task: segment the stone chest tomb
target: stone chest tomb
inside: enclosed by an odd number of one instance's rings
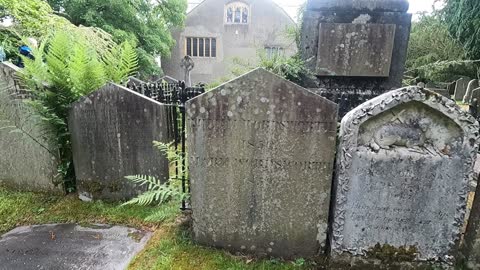
[[[123,177],[131,175],[146,175],[153,176],[162,181],[168,179],[168,161],[158,150],[153,147],[153,140],[168,143],[172,140],[170,136],[166,110],[167,106],[145,97],[119,85],[109,84],[99,90],[81,99],[72,105],[69,117],[69,127],[71,134],[78,193],[90,199],[123,200],[131,198],[143,191]]]
[[[337,107],[334,103],[262,69],[257,69],[192,100],[187,103],[187,121],[190,174],[191,182],[194,238],[198,243],[248,253],[286,257],[302,257],[314,255],[325,247],[337,121]]]
[[[363,104],[347,114],[342,120],[337,157],[337,174],[334,184],[336,192],[331,243],[331,247],[334,254],[346,253],[363,254],[377,244],[388,244],[398,248],[414,246],[419,259],[434,259],[449,260],[454,245],[459,240],[460,230],[464,221],[469,181],[473,179],[473,168],[476,155],[479,126],[475,119],[458,108],[453,101],[432,92],[416,87],[411,87],[389,92]]]
[[[409,38],[411,21],[411,14],[407,13],[409,5],[407,0],[308,0],[306,10],[303,17],[300,52],[308,67],[316,76],[315,80],[303,82],[304,86],[339,104],[339,112],[341,117],[360,104],[387,91],[401,87]]]

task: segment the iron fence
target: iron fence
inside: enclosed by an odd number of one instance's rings
[[[190,187],[189,180],[187,176],[186,151],[186,116],[185,103],[189,100],[201,94],[205,93],[205,88],[201,86],[197,87],[186,87],[185,82],[180,81],[177,83],[167,83],[163,82],[155,83],[135,83],[127,84],[127,87],[136,92],[164,104],[169,105],[167,109],[167,124],[169,131],[169,138],[172,138],[176,152],[182,156],[181,163],[180,165],[177,159],[175,162],[175,176],[182,181],[182,192],[190,194]],[[183,199],[181,209],[184,210],[189,210],[190,208],[187,202]]]

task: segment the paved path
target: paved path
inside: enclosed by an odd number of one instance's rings
[[[146,243],[151,238],[151,233],[125,227],[100,225],[95,225],[84,227],[73,224],[55,224],[46,225],[19,227],[4,235],[0,239],[0,270],[31,270],[35,269],[56,270],[72,269],[79,270],[118,270],[125,269],[135,254],[142,250]]]

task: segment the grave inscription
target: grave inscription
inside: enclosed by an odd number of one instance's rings
[[[69,121],[69,128],[71,132],[75,168],[79,193],[84,197],[92,199],[125,200],[137,195],[143,190],[123,178],[130,175],[146,175],[153,176],[162,181],[168,179],[168,162],[164,156],[153,147],[153,141],[170,143],[167,121],[166,106],[121,86],[113,84],[109,84],[74,103],[70,112]]]
[[[325,245],[332,173],[336,132],[337,105],[325,99],[262,69],[257,69],[188,102],[187,115],[188,142],[195,240],[202,244],[255,254],[288,257],[312,256]]]

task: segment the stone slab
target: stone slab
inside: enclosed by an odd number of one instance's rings
[[[432,91],[436,93],[441,95],[450,99],[451,97],[449,93],[449,90],[448,89],[438,88],[434,88],[426,87],[427,90]]]
[[[256,69],[188,102],[187,111],[188,150],[191,180],[194,240],[201,244],[228,249],[232,251],[290,258],[312,256],[324,251],[326,239],[337,120],[337,107],[334,103],[262,69]]]
[[[338,147],[337,174],[334,185],[336,191],[333,218],[331,245],[333,254],[351,253],[355,255],[364,254],[377,244],[388,244],[398,248],[406,246],[415,248],[418,259],[434,259],[449,261],[458,243],[464,220],[469,184],[473,179],[473,168],[478,147],[478,122],[470,115],[456,106],[455,102],[432,92],[416,87],[411,87],[389,92],[363,104],[346,115],[342,121]]]
[[[454,100],[459,101],[463,101],[463,99],[465,95],[467,90],[468,84],[470,81],[470,79],[466,78],[460,78],[460,79],[456,81],[454,97]]]
[[[463,103],[468,104],[471,102],[472,95],[474,90],[478,88],[479,88],[479,80],[475,79],[473,80],[471,80],[468,84],[466,93],[463,99]]]
[[[164,181],[168,178],[168,161],[158,150],[153,147],[153,141],[160,141],[168,144],[173,140],[170,136],[170,128],[168,124],[167,106],[139,94],[121,86],[113,84],[108,84],[99,90],[81,99],[72,105],[69,117],[69,127],[71,135],[78,192],[82,198],[99,199],[115,201],[129,199],[145,190],[136,186],[123,177],[131,175],[148,175]]]
[[[319,28],[319,40],[316,73],[321,76],[378,77],[389,77],[393,49],[396,25],[392,24],[374,24],[354,23],[350,24],[340,23],[320,23]]]
[[[0,237],[0,269],[5,270],[13,269],[18,270],[44,269],[53,270],[115,270],[126,269],[129,263],[137,253],[141,251],[151,237],[151,233],[126,227],[99,225],[93,225],[86,227],[74,224],[54,224],[36,226],[20,227]]]
[[[361,10],[381,12],[407,12],[409,8],[409,2],[406,0],[309,0],[307,6],[308,9],[317,10],[334,10],[339,11],[344,10],[348,11],[357,10]]]
[[[51,128],[24,102],[27,97],[26,93],[21,85],[19,77],[21,70],[9,62],[4,62],[0,64],[0,184],[8,186],[15,189],[27,191],[41,191],[53,193],[63,193],[63,181],[58,173],[58,150],[56,147],[55,135],[51,133]]]

